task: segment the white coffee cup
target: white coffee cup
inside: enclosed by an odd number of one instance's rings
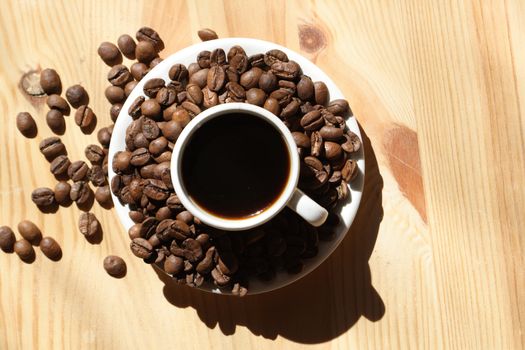
[[[268,221],[281,211],[286,206],[293,210],[313,226],[322,226],[329,213],[322,207],[297,188],[300,169],[300,162],[296,144],[291,133],[284,123],[272,113],[263,108],[246,103],[226,103],[207,109],[195,117],[182,131],[175,144],[171,161],[171,176],[175,191],[185,208],[204,223],[216,228],[233,231],[246,230],[260,225]],[[192,200],[184,187],[182,179],[182,161],[184,152],[189,141],[196,130],[209,121],[224,114],[238,113],[241,112],[252,115],[266,121],[277,129],[285,142],[290,161],[290,169],[287,182],[279,197],[268,207],[261,212],[249,217],[231,219],[220,217],[207,211]]]

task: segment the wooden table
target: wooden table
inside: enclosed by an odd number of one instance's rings
[[[219,349],[282,349],[311,347],[347,349],[406,349],[410,348],[509,349],[525,347],[525,219],[525,2],[518,0],[496,1],[185,1],[4,1],[0,13],[0,47],[3,57],[0,66],[0,224],[15,226],[22,219],[31,218],[62,245],[64,257],[56,264],[38,252],[35,264],[23,264],[15,254],[0,253],[0,349],[132,349],[136,348]],[[60,209],[56,215],[41,214],[29,199],[32,188],[54,185],[55,181],[38,149],[38,141],[52,134],[45,124],[46,107],[42,99],[27,99],[17,86],[24,71],[52,66],[60,72],[65,87],[80,82],[91,94],[93,108],[99,116],[99,127],[109,124],[108,104],[103,97],[107,68],[96,55],[97,44],[105,40],[114,41],[122,33],[133,33],[144,24],[158,29],[166,43],[165,56],[198,41],[197,30],[203,27],[214,28],[221,37],[240,36],[270,40],[301,52],[325,70],[344,91],[365,133],[367,172],[364,199],[354,225],[341,246],[321,267],[297,283],[273,293],[240,299],[216,296],[174,285],[128,253],[128,238],[113,212],[94,207],[105,231],[100,245],[90,245],[75,228],[79,212],[75,206]],[[96,133],[85,137],[69,116],[64,140],[73,159],[84,159],[83,147],[96,141]],[[128,276],[120,281],[107,276],[101,265],[106,254],[121,254],[128,263]],[[14,126],[18,111],[30,111],[37,119],[39,131],[37,139],[23,139]]]

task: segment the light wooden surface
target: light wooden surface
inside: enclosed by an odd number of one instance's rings
[[[63,246],[64,258],[55,264],[38,252],[35,264],[25,265],[15,255],[0,253],[0,349],[132,349],[136,348],[221,349],[284,349],[305,347],[345,349],[412,349],[435,348],[478,349],[520,349],[525,344],[525,142],[525,2],[518,0],[494,1],[185,1],[37,1],[2,0],[0,15],[0,223],[15,226],[23,218],[32,218]],[[120,33],[134,33],[142,24],[156,27],[166,42],[165,55],[198,41],[196,31],[203,27],[214,28],[221,37],[242,36],[270,40],[301,52],[319,65],[342,88],[366,134],[367,179],[364,199],[354,226],[339,249],[320,268],[297,283],[271,294],[239,299],[219,297],[171,284],[128,252],[128,239],[113,212],[94,208],[105,230],[101,245],[89,245],[76,229],[78,208],[61,208],[56,215],[40,214],[29,198],[33,187],[55,185],[47,164],[38,151],[38,141],[51,134],[44,120],[46,108],[41,101],[27,100],[16,87],[23,72],[40,67],[55,67],[60,73],[65,87],[79,82],[88,89],[101,126],[108,124],[107,103],[103,97],[107,67],[97,58],[96,49],[101,40],[115,41]],[[97,137],[82,135],[69,116],[64,139],[72,159],[84,159],[83,148]],[[22,138],[15,128],[15,114],[26,109],[37,118],[40,133],[34,141]],[[128,276],[120,281],[108,277],[101,266],[106,254],[120,254],[128,263]]]

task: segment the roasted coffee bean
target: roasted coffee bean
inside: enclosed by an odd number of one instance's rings
[[[153,179],[149,179],[145,181],[144,189],[144,193],[148,198],[159,201],[162,200],[166,200],[169,196],[169,190],[167,186],[160,180]]]
[[[277,49],[272,49],[265,53],[264,57],[264,61],[268,67],[270,67],[275,63],[280,61],[283,62],[288,62],[288,58],[286,54],[282,51]]]
[[[163,134],[166,138],[168,140],[175,143],[182,131],[183,127],[179,122],[175,121],[171,121],[167,122],[163,128]]]
[[[184,210],[184,208],[178,196],[174,194],[173,194],[166,200],[166,204],[172,211],[176,212],[180,212]]]
[[[145,64],[141,62],[137,62],[133,64],[132,64],[130,68],[130,73],[135,80],[139,81],[148,73],[149,69],[149,67]]]
[[[234,101],[243,102],[246,97],[246,93],[244,89],[240,84],[233,82],[229,82],[226,84],[226,88],[228,93],[228,97],[232,99]]]
[[[189,262],[194,263],[201,260],[203,257],[202,247],[201,247],[199,242],[191,238],[187,238],[189,239],[184,240],[182,244],[182,248],[184,249],[183,254],[184,256]]]
[[[260,68],[264,68],[266,65],[264,61],[264,54],[255,54],[253,55],[248,57],[248,62],[251,67],[256,68],[254,67]]]
[[[278,78],[290,80],[295,80],[301,72],[300,66],[294,61],[283,62],[281,61],[277,61],[271,65],[271,70]]]
[[[348,186],[346,181],[342,180],[340,184],[337,188],[337,199],[340,201],[344,201],[349,198],[349,193]]]
[[[84,151],[86,158],[93,164],[101,164],[105,156],[105,154],[103,150],[100,146],[92,144],[86,147]]]
[[[263,73],[263,70],[259,68],[255,67],[254,67],[241,75],[239,83],[247,90],[252,88],[259,87],[259,81]]]
[[[262,89],[256,88],[250,88],[246,93],[246,102],[259,106],[263,106],[266,100],[266,95]]]
[[[247,56],[244,50],[241,46],[235,45],[230,48],[227,54],[227,60],[230,61],[231,61],[234,56],[238,54]]]
[[[209,69],[207,68],[205,69],[201,69],[194,73],[195,74],[190,75],[189,82],[198,85],[201,89],[205,87],[207,84],[207,80]]]
[[[274,98],[270,97],[271,98],[266,99],[265,104],[264,102],[263,108],[273,113],[274,115],[279,116],[281,111],[281,109],[278,101]]]
[[[341,139],[343,135],[343,129],[342,129],[335,127],[325,125],[319,130],[320,134],[323,138],[323,139],[331,141],[337,141]]]
[[[226,62],[226,55],[223,49],[219,48],[217,48],[212,51],[210,55],[210,65],[213,66],[217,65],[221,66],[225,64]]]
[[[88,177],[92,184],[97,187],[99,186],[103,186],[106,182],[106,177],[102,168],[100,165],[93,165],[91,169],[89,169]]]
[[[303,75],[297,84],[297,95],[300,99],[304,101],[311,100],[314,96],[314,85],[310,77]]]
[[[77,203],[77,205],[82,206],[89,202],[91,199],[93,195],[93,193],[87,182],[83,181],[78,181],[80,182],[76,182],[71,186],[70,197],[71,200]]]
[[[354,133],[350,131],[348,131],[344,136],[345,140],[346,140],[341,146],[345,152],[351,153],[356,152],[360,149],[361,145],[361,141],[358,136]]]
[[[65,129],[65,120],[63,114],[59,110],[55,109],[50,109],[46,115],[46,122],[50,129],[55,133],[60,135],[64,133]]]
[[[88,95],[85,89],[80,85],[77,84],[70,87],[66,90],[66,98],[69,103],[73,108],[77,108],[82,105],[88,103]]]
[[[169,274],[174,275],[176,275],[182,272],[184,268],[184,260],[180,257],[174,255],[170,255],[165,259],[164,264],[164,271]]]
[[[129,238],[132,240],[136,238],[140,238],[140,231],[142,226],[143,225],[139,223],[130,227],[130,228],[128,231]]]
[[[110,109],[110,116],[112,121],[115,122],[116,122],[117,119],[122,107],[122,104],[118,103],[117,104],[113,104]]]
[[[143,212],[139,210],[132,210],[128,212],[128,215],[133,222],[136,223],[141,223],[144,221],[145,217]]]
[[[247,70],[248,66],[248,59],[246,55],[244,54],[237,54],[230,59],[232,60],[229,60],[229,64],[230,68],[238,74],[242,74]]]
[[[101,229],[100,224],[98,220],[94,214],[90,212],[82,212],[80,215],[78,225],[80,233],[88,239],[92,239],[99,234]]]
[[[300,106],[300,102],[296,99],[292,99],[281,112],[280,115],[281,118],[288,119],[294,117],[299,112]]]
[[[140,62],[145,64],[149,64],[153,59],[157,57],[157,50],[156,52],[155,47],[151,42],[145,41],[139,41],[136,46],[135,53],[136,59]]]
[[[330,101],[326,109],[330,112],[335,115],[344,116],[348,113],[352,114],[347,100],[343,99],[335,99],[337,100]]]
[[[332,160],[340,157],[342,152],[342,149],[340,145],[334,142],[329,141],[325,141],[324,144],[324,153],[325,157],[329,160]]]
[[[57,157],[50,163],[50,171],[53,175],[57,176],[59,175],[66,174],[71,163],[68,157],[64,155],[61,155]]]
[[[304,158],[304,160],[305,164],[311,168],[317,171],[319,171],[323,170],[323,163],[317,158],[312,156],[308,156]]]
[[[16,120],[16,125],[18,129],[22,135],[28,138],[32,138],[36,136],[37,132],[37,126],[34,119],[33,118],[28,112],[22,112],[17,115]]]
[[[170,68],[169,73],[169,77],[172,81],[185,82],[188,80],[189,74],[188,70],[185,65],[181,64],[175,64]]]
[[[327,87],[325,83],[320,81],[316,81],[314,84],[314,96],[316,104],[324,106],[328,103],[329,99],[329,92]]]
[[[155,57],[149,64],[149,68],[153,68],[157,65],[163,61],[163,59],[159,57]]]
[[[83,180],[87,178],[87,176],[89,169],[88,165],[83,161],[79,160],[79,161],[72,162],[68,168],[67,172],[70,179],[75,182]]]
[[[38,188],[33,191],[31,196],[32,200],[37,206],[42,207],[46,207],[52,205],[54,202],[54,193],[52,189],[45,187],[41,187],[43,188]]]
[[[39,244],[42,238],[42,234],[40,229],[31,221],[27,220],[24,220],[19,223],[17,227],[19,232],[21,236],[32,244],[37,245]]]
[[[199,38],[203,41],[207,41],[211,40],[218,39],[218,36],[216,32],[211,29],[207,28],[206,28],[199,30],[198,33]]]
[[[192,118],[201,113],[201,109],[196,105],[195,104],[188,101],[184,101],[181,105],[188,113]]]
[[[46,103],[50,109],[56,109],[60,111],[61,113],[66,114],[66,115],[70,113],[70,109],[69,105],[65,99],[60,96],[56,94],[52,94],[47,98]]]
[[[85,105],[83,105],[78,108],[75,114],[75,123],[82,128],[86,128],[90,126],[94,122],[96,117],[91,108]]]
[[[110,255],[105,258],[103,262],[103,266],[106,272],[111,276],[117,278],[121,278],[125,276],[126,274],[127,269],[125,261],[120,257],[112,255]]]
[[[159,223],[157,219],[153,217],[149,217],[144,220],[140,226],[139,232],[139,237],[146,239],[148,239],[155,234],[157,228]]]
[[[118,38],[117,43],[118,47],[124,56],[130,59],[135,59],[135,52],[136,44],[134,40],[130,35],[124,34]]]
[[[105,96],[108,101],[112,104],[116,103],[120,103],[124,102],[126,98],[125,93],[123,88],[116,86],[111,85],[106,88],[105,92]]]
[[[304,115],[301,119],[301,125],[305,130],[310,131],[319,130],[324,124],[325,123],[320,111],[318,110],[313,110]]]
[[[330,184],[336,184],[336,185],[340,183],[342,179],[342,175],[341,171],[338,170],[333,172],[329,179]]]
[[[127,82],[131,80],[131,74],[127,67],[123,65],[119,64],[112,67],[107,76],[108,81],[113,85],[123,87]]]
[[[101,206],[106,208],[111,206],[112,204],[112,200],[109,187],[108,185],[104,185],[106,186],[101,186],[97,188],[95,194],[95,198],[97,201]]]
[[[239,73],[237,73],[234,69],[227,65],[225,65],[226,80],[230,82],[234,82],[238,83],[239,81]]]
[[[60,181],[55,185],[54,192],[54,197],[56,202],[60,205],[67,205],[71,203],[70,196],[71,187],[69,183],[64,181]]]
[[[158,78],[154,78],[147,81],[144,86],[143,89],[145,95],[151,98],[154,98],[161,88],[165,87],[165,81],[162,79]]]
[[[128,114],[134,119],[139,118],[141,114],[141,107],[145,100],[144,96],[138,96],[132,103],[129,108],[128,110]]]
[[[147,118],[143,120],[142,125],[142,132],[144,135],[148,140],[152,140],[158,137],[160,133],[160,130],[157,124],[154,120]]]
[[[129,203],[135,202],[138,203],[142,197],[143,193],[144,185],[144,181],[141,180],[143,179],[134,178],[129,184],[127,187],[129,191],[129,194],[132,198],[126,201]]]
[[[141,133],[138,134],[137,133],[133,139],[133,143],[136,149],[137,148],[148,148],[149,146],[149,140]]]
[[[157,156],[159,155],[167,149],[168,145],[168,140],[163,136],[160,137],[150,142],[148,150],[152,155]]]
[[[154,99],[148,99],[141,104],[141,113],[146,117],[154,119],[161,114],[161,107],[159,103]]]
[[[129,169],[131,158],[131,152],[127,151],[121,151],[116,153],[114,158],[113,161],[113,170],[118,173],[119,172],[123,172]]]
[[[170,209],[167,207],[162,207],[158,209],[155,215],[155,218],[160,221],[167,220],[165,219],[169,219],[172,217],[172,213]]]
[[[203,95],[203,106],[206,108],[210,108],[217,105],[219,103],[218,96],[216,92],[212,91],[206,87],[202,89]],[[185,123],[184,126],[186,125]]]
[[[210,51],[204,50],[205,51],[201,51],[197,56],[197,63],[199,64],[200,68],[209,68],[210,66],[210,58],[211,54]]]
[[[269,71],[262,73],[259,79],[258,86],[267,93],[269,93],[276,89],[278,86],[278,80],[276,76],[270,71]]]
[[[352,181],[357,176],[358,172],[357,162],[351,159],[348,159],[345,163],[341,171],[342,178],[348,183]]]
[[[199,86],[195,84],[188,84],[186,88],[187,96],[187,100],[197,105],[201,104],[203,100],[203,92]],[[211,72],[212,70],[208,71]]]
[[[137,149],[131,153],[130,164],[137,167],[144,165],[150,160],[151,156],[147,148],[139,148]]]
[[[132,80],[125,85],[124,90],[125,97],[127,98],[138,84],[138,81]]]
[[[161,221],[156,228],[156,234],[162,242],[168,242],[174,239],[184,240],[190,236],[190,230],[187,224],[183,221],[168,219],[164,219],[166,220]]]
[[[216,285],[222,287],[228,285],[230,282],[230,277],[222,273],[218,268],[214,268],[211,272],[211,274],[213,278]]]
[[[292,93],[286,89],[282,88],[279,88],[271,93],[269,96],[277,100],[281,108],[283,108],[291,102],[292,98]]]
[[[43,254],[51,260],[56,261],[60,260],[62,256],[62,251],[60,246],[53,238],[49,237],[44,237],[40,242],[39,247]]]
[[[16,238],[11,228],[7,226],[0,226],[0,249],[1,249],[5,252],[11,253],[14,249],[14,245],[16,241]]]
[[[176,219],[185,222],[186,224],[190,224],[193,223],[193,215],[188,211],[186,210],[181,212],[176,215]]]
[[[211,90],[216,92],[222,89],[226,81],[226,74],[224,68],[220,66],[216,65],[213,65],[209,70],[207,76],[207,87]]]
[[[101,59],[109,66],[113,66],[122,63],[122,56],[117,46],[112,43],[108,42],[102,42],[98,48],[97,52]]]
[[[319,157],[322,153],[321,153],[323,149],[323,140],[319,132],[318,131],[314,131],[311,135],[311,155],[315,157]]]
[[[216,249],[213,245],[212,247],[208,248],[204,257],[202,261],[200,261],[198,265],[196,267],[196,271],[201,274],[208,274],[214,267],[214,261]]]
[[[162,51],[164,48],[164,43],[157,32],[153,29],[149,27],[142,27],[137,31],[136,36],[136,37],[139,42],[139,43],[145,41],[149,42],[154,45],[155,50],[158,52],[158,51]]]
[[[155,166],[153,170],[153,177],[157,179],[161,179],[161,174],[163,171],[163,170],[167,168],[168,170],[170,167],[170,162],[168,161],[164,162],[163,162],[156,165]]]
[[[61,80],[57,72],[53,69],[48,68],[41,71],[40,77],[40,84],[45,93],[49,95],[54,94],[60,94],[62,90]]]
[[[166,108],[174,104],[177,100],[177,93],[175,89],[170,87],[165,87],[161,89],[160,89],[156,96],[155,100],[158,104],[164,108]]]
[[[134,255],[140,258],[145,259],[149,258],[152,254],[153,252],[153,248],[151,244],[146,239],[142,238],[137,238],[133,239],[130,245],[131,250]]]
[[[159,164],[163,163],[170,162],[172,156],[172,152],[170,151],[166,151],[157,156],[158,157],[154,157],[155,162],[159,163]],[[158,173],[160,177],[160,172],[158,172]]]
[[[104,127],[100,129],[97,134],[97,138],[100,144],[104,147],[108,147],[111,140],[111,136],[112,134],[108,128],[106,127]]]
[[[21,260],[27,263],[31,263],[35,258],[35,252],[30,242],[24,239],[19,239],[21,240],[16,241],[13,248],[14,248],[14,252],[18,255]]]
[[[303,148],[311,148],[310,139],[308,136],[301,132],[292,132],[292,135],[297,146]]]

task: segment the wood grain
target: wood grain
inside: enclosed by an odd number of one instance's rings
[[[428,1],[410,0],[384,1],[110,1],[5,1],[0,12],[0,48],[3,55],[0,65],[0,223],[15,227],[21,219],[31,218],[62,245],[64,255],[60,263],[49,261],[38,250],[36,262],[27,266],[13,254],[0,253],[0,349],[125,349],[161,347],[189,349],[273,348],[396,349],[450,348],[465,349],[525,349],[525,180],[525,2],[517,0],[495,1]],[[52,134],[45,124],[46,109],[42,99],[26,99],[17,86],[23,72],[51,66],[59,71],[65,88],[79,82],[88,89],[100,127],[109,124],[108,104],[103,97],[107,69],[95,53],[100,41],[114,41],[122,33],[134,33],[142,24],[157,28],[166,43],[165,55],[198,41],[197,30],[205,26],[215,29],[221,37],[243,36],[270,40],[302,53],[328,73],[345,93],[364,131],[367,161],[365,193],[356,221],[343,243],[327,261],[307,277],[279,291],[241,299],[221,297],[174,285],[128,252],[128,239],[113,211],[93,208],[104,228],[103,241],[91,246],[77,231],[78,208],[71,206],[52,215],[39,213],[30,200],[30,192],[38,186],[54,186],[55,181],[38,149],[38,141]],[[72,159],[84,159],[83,148],[96,140],[96,133],[84,136],[68,116],[66,134],[62,137]],[[28,111],[36,117],[40,134],[33,140],[24,139],[15,128],[15,116],[19,111]],[[126,258],[129,274],[122,280],[111,279],[102,269],[102,259],[110,253]]]

